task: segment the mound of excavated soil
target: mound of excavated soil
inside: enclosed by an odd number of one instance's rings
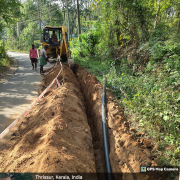
[[[33,107],[22,121],[16,125],[15,129],[10,132],[3,140],[0,147],[0,172],[71,172],[75,173],[82,172],[96,172],[92,143],[91,132],[89,126],[88,126],[83,97],[75,77],[71,70],[66,66],[64,64],[64,71],[66,79],[64,85],[60,88],[55,89],[56,85],[54,84],[37,105]],[[55,71],[44,77],[44,85],[48,85],[52,81],[61,68],[59,66]],[[63,77],[60,75],[59,80]]]
[[[95,77],[91,75],[84,69],[77,65],[75,67],[75,74],[69,69],[67,65],[63,65],[65,79],[64,84],[61,88],[56,88],[55,83],[35,107],[33,107],[22,121],[18,123],[14,129],[3,139],[0,145],[0,172],[57,172],[61,173],[66,172],[80,173],[87,172],[95,172],[99,173],[106,172],[104,156],[104,152],[102,130],[101,109],[102,97],[102,86]],[[129,124],[124,115],[123,110],[119,108],[111,92],[107,92],[106,101],[106,119],[107,123],[110,147],[110,161],[115,180],[121,179],[150,180],[167,179],[166,174],[150,173],[133,174],[140,171],[140,166],[158,166],[151,156],[152,145],[150,141],[143,139],[137,139],[129,129]],[[60,65],[52,72],[44,77],[42,90],[48,86],[56,76],[60,69]],[[106,178],[101,173],[97,175],[99,180]],[[60,82],[63,78],[62,74],[58,78]],[[125,173],[123,174],[115,174],[117,173]]]

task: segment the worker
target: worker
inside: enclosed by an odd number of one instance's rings
[[[52,44],[57,44],[58,43],[57,34],[56,36],[55,31],[53,31],[53,34],[51,36]]]
[[[34,44],[32,44],[32,49],[31,47],[29,55],[31,62],[33,68],[31,69],[34,70],[34,62],[35,64],[35,70],[37,70],[37,59],[38,55],[37,54],[37,50],[35,48]]]
[[[46,44],[42,50],[41,48],[39,60],[40,68],[40,74],[43,75],[44,74],[43,67],[43,66],[47,64],[48,59],[46,51],[48,48],[48,47]]]

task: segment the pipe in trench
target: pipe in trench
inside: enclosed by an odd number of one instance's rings
[[[105,156],[106,172],[107,176],[107,180],[112,180],[111,166],[110,165],[109,155],[108,140],[107,136],[106,123],[105,113],[106,97],[106,82],[104,74],[103,77],[103,86],[102,101],[102,122],[103,136],[104,150]]]

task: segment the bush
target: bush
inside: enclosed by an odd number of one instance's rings
[[[4,41],[0,41],[0,74],[5,72],[9,67],[11,63],[11,59],[7,56],[5,48],[5,42]]]
[[[93,56],[95,55],[96,49],[97,44],[99,44],[99,36],[98,32],[94,31],[91,31],[87,33],[82,33],[84,34],[80,35],[81,40],[82,38],[82,47],[85,48],[87,53]]]
[[[72,52],[72,57],[75,58],[79,57],[80,53],[80,43],[78,39],[79,38],[74,38],[72,42],[71,40],[70,48]]]
[[[162,22],[163,23],[158,23],[155,29],[153,29],[153,33],[152,31],[149,42],[152,44],[154,44],[154,43],[159,41],[163,41],[167,40],[169,35],[170,27]]]
[[[99,49],[98,53],[100,61],[95,61],[96,57],[79,57],[79,42],[74,42],[73,53],[86,68],[90,69],[90,72],[93,72],[93,75],[101,76],[102,70],[106,75],[107,85],[113,92],[120,103],[120,105],[125,107],[125,114],[136,118],[130,120],[137,123],[141,130],[145,131],[146,135],[159,141],[160,147],[170,146],[174,149],[171,151],[161,150],[161,164],[166,163],[166,165],[179,165],[180,149],[180,138],[179,134],[180,128],[180,110],[179,106],[180,98],[180,53],[180,49],[179,36],[177,35],[168,39],[168,33],[169,28],[164,24],[162,27],[158,26],[153,32],[149,42],[147,42],[141,45],[138,55],[135,60],[117,57],[114,59],[109,58],[111,53],[108,47],[108,43],[104,40],[99,43],[97,42],[94,47]],[[93,35],[89,35],[88,33],[84,33],[81,37],[83,41],[82,42],[81,47],[83,47],[83,53],[92,55],[94,53],[89,50],[93,43]],[[135,66],[141,64],[145,62],[143,71],[139,72]],[[144,60],[147,56],[147,61],[141,61],[141,57]]]
[[[6,57],[5,44],[6,43],[2,40],[1,42],[0,40],[0,58],[2,58]]]

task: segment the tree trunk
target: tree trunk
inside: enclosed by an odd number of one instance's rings
[[[138,28],[137,26],[133,25],[130,29],[130,34],[132,41],[136,48],[137,47],[139,46],[139,41]]]
[[[147,23],[145,19],[143,14],[143,10],[141,9],[138,11],[140,12],[138,16],[140,22],[140,26],[142,33],[142,40],[143,42],[148,41],[149,37],[149,35]]]
[[[33,30],[32,37],[32,44],[34,44],[34,32]]]
[[[66,16],[65,15],[65,11],[63,12],[64,14],[63,25],[65,25],[65,20]]]
[[[72,29],[71,31],[71,42],[72,40]]]
[[[39,0],[37,0],[37,4],[38,12],[39,26],[40,32],[40,42],[42,42],[42,37],[41,26],[41,22],[40,13],[39,4]]]
[[[114,57],[114,46],[115,48],[114,43],[114,34],[112,24],[110,21],[109,30],[109,37],[108,44],[111,54],[112,57]]]
[[[20,22],[18,20],[17,25],[17,36],[19,40],[20,34]],[[19,7],[19,11],[20,13],[20,9]],[[21,21],[21,20],[20,19],[20,21]]]
[[[68,26],[68,42],[70,39],[70,28],[69,15],[68,4],[68,0],[66,0],[66,4],[67,12]]]
[[[17,22],[17,36],[19,40],[20,34],[20,22]]]
[[[74,28],[77,14],[77,11],[74,16],[74,18],[72,15],[72,31],[71,29],[73,35],[74,31]]]
[[[72,39],[73,32],[74,28],[73,30],[74,21],[73,19],[72,23],[71,34],[71,41]]]
[[[65,25],[65,19],[66,19],[64,7],[65,7],[64,0],[63,3],[63,21],[62,25]]]
[[[48,8],[49,18],[50,22],[52,20],[51,15],[51,0],[49,4],[48,3]]]
[[[146,21],[142,21],[140,26],[142,31],[142,39],[144,42],[149,40],[149,35],[148,28],[146,24]]]
[[[116,36],[118,44],[119,47],[121,44],[120,38],[121,32],[120,31],[120,27],[116,27]],[[121,25],[120,24],[118,19],[116,22],[115,20],[115,25],[117,26]]]
[[[177,32],[179,35],[180,31],[180,19],[179,17],[178,24],[178,32]]]
[[[81,28],[80,23],[80,19],[79,6],[79,0],[77,0],[77,9],[78,23],[78,37],[81,33]],[[80,43],[81,42],[81,38],[79,38]]]
[[[154,30],[156,27],[158,19],[158,15],[160,11],[160,0],[159,0],[158,7],[156,14],[154,25]]]

